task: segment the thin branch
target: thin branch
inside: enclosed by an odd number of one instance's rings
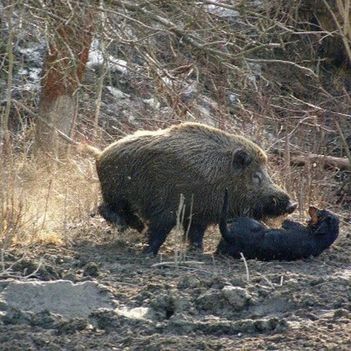
[[[334,111],[327,109],[321,107],[308,102],[300,99],[291,94],[289,96],[294,100],[295,100],[301,103],[305,104],[305,105],[317,110],[334,114],[342,117],[351,118],[351,114],[347,114],[339,112]]]
[[[310,75],[316,78],[318,78],[318,75],[311,69],[300,65],[294,62],[290,61],[281,60],[277,59],[259,59],[245,58],[245,60],[249,62],[262,63],[279,63],[284,64],[291,65],[306,72],[307,75]]]

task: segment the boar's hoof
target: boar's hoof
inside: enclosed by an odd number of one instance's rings
[[[188,250],[191,252],[198,253],[202,253],[203,251],[203,243],[201,242],[193,242],[191,243],[190,244]]]
[[[152,257],[156,257],[158,252],[158,250],[156,250],[152,247],[148,245],[143,249],[143,253],[145,256]]]

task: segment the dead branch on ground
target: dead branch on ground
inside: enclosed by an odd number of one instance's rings
[[[307,154],[296,152],[291,152],[290,159],[290,165],[299,166],[304,166],[308,163],[322,164],[324,169],[333,169],[337,168],[341,170],[351,170],[351,164],[348,158],[337,157],[333,156],[318,154]],[[272,153],[280,156],[284,156],[284,151],[276,149],[273,149]]]

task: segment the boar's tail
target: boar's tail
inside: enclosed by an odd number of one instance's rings
[[[87,144],[83,143],[79,143],[77,146],[77,150],[79,153],[92,155],[96,160],[99,158],[102,152],[101,150],[97,148]]]
[[[230,234],[229,236],[227,224],[228,208],[228,189],[225,189],[224,200],[224,201],[221,213],[219,224],[220,231],[223,238],[228,241],[231,241]]]

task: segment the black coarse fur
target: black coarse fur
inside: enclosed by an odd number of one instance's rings
[[[209,224],[216,224],[220,215],[222,206],[222,195],[225,188],[229,189],[232,197],[229,212],[231,216],[247,214],[259,219],[266,216],[278,216],[283,213],[291,212],[296,208],[286,192],[273,183],[267,171],[267,155],[256,144],[241,136],[235,135],[199,123],[182,123],[162,130],[154,131],[140,131],[125,137],[109,146],[100,153],[93,151],[97,155],[97,170],[101,186],[103,201],[100,212],[109,222],[122,223],[141,231],[146,224],[149,243],[146,252],[156,254],[170,231],[176,224],[177,213],[181,194],[185,197],[185,220],[183,224],[186,231],[190,223],[188,238],[193,247],[201,248],[204,232]]]
[[[140,232],[144,229],[144,225],[140,219],[140,218],[133,214],[129,212],[128,207],[126,206],[118,212],[114,207],[106,203],[102,203],[98,208],[99,213],[107,222],[112,223],[120,227],[120,230],[124,230],[128,227],[132,227]]]
[[[222,238],[217,248],[216,254],[230,255],[235,258],[241,258],[240,253],[242,253],[246,259],[273,260],[285,260],[287,261],[301,259],[319,255],[335,241],[339,233],[339,219],[332,213],[326,210],[321,210],[314,208],[315,214],[315,223],[311,220],[306,226],[289,220],[285,221],[281,229],[271,229],[259,222],[251,218],[245,217],[239,217],[227,222],[228,206],[228,193],[226,191],[222,213],[220,221],[220,229]]]

